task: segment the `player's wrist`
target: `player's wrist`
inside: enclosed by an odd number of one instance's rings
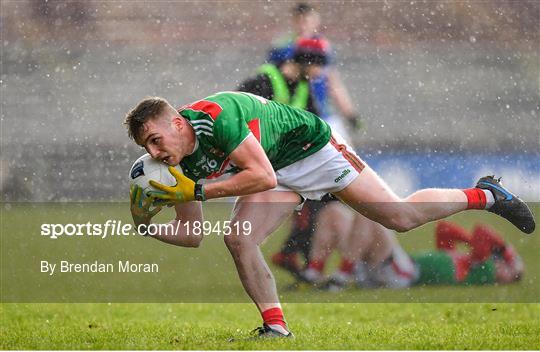
[[[197,201],[206,201],[206,196],[204,190],[204,188],[202,184],[195,184],[194,189],[194,199]]]

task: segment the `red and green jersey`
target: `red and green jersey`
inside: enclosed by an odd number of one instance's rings
[[[430,251],[411,256],[419,270],[420,274],[415,284],[419,285],[430,284],[456,284],[473,285],[492,284],[496,282],[496,269],[494,261],[490,258],[480,263],[472,265],[468,254],[454,255],[444,251]]]
[[[188,120],[195,132],[197,140],[195,150],[192,154],[185,157],[180,163],[185,175],[194,180],[219,177],[225,173],[239,171],[229,160],[229,156],[251,133],[259,141],[272,165],[274,170],[278,170],[310,155],[318,151],[329,142],[331,131],[329,126],[317,116],[306,111],[268,100],[252,94],[241,92],[221,92],[180,108],[178,113]]]

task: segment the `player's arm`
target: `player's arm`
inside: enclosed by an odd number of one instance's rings
[[[328,78],[329,92],[332,99],[338,109],[343,116],[348,119],[351,124],[354,125],[357,123],[358,115],[352,102],[352,100],[340,76],[338,71],[334,67],[328,68]]]
[[[174,186],[167,186],[152,180],[149,181],[152,186],[159,190],[148,192],[152,197],[165,201],[179,203],[189,202],[195,200],[204,200],[232,196],[238,196],[262,192],[276,187],[277,181],[273,168],[262,147],[252,134],[248,134],[246,138],[232,151],[229,157],[233,163],[242,170],[228,179],[204,185],[197,184],[185,176],[173,167],[169,167],[169,170],[178,183]]]
[[[158,234],[151,236],[163,242],[174,245],[185,247],[198,247],[203,239],[203,234],[201,233],[197,235],[187,232],[196,227],[195,222],[202,224],[203,218],[202,208],[200,202],[189,202],[185,203],[176,203],[175,206],[176,215],[175,219],[166,224],[161,224],[158,228]]]
[[[161,241],[171,244],[187,247],[198,247],[202,239],[202,235],[195,235],[187,231],[194,228],[193,224],[197,221],[202,222],[203,218],[201,205],[199,202],[175,203],[176,216],[175,219],[165,224],[152,224],[151,219],[162,210],[162,206],[153,206],[155,198],[151,196],[143,198],[143,192],[142,188],[136,185],[132,185],[130,189],[130,197],[131,203],[130,208],[136,229],[140,234],[152,236]],[[177,174],[182,175],[178,171]]]
[[[276,187],[277,182],[274,170],[262,147],[255,137],[250,134],[229,156],[232,162],[242,170],[226,180],[216,182],[204,185],[204,194],[207,199],[218,198],[230,196],[238,196],[262,192]]]

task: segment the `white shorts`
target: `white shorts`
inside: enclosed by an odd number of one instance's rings
[[[329,143],[320,150],[313,154],[277,171],[276,172],[278,186],[272,190],[279,191],[293,191],[301,195],[304,199],[319,200],[326,194],[341,191],[351,183],[360,173],[366,165],[356,154],[352,148],[347,144],[339,134],[333,133]]]

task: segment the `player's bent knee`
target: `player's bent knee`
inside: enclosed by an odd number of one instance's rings
[[[403,202],[401,202],[398,206],[394,207],[394,206],[385,208],[383,207],[379,208],[379,214],[372,219],[389,229],[399,232],[407,232],[425,223],[426,222],[422,213],[413,207]]]
[[[414,228],[415,227],[408,224],[397,222],[395,223],[393,223],[389,226],[384,226],[386,227],[397,232],[401,233],[406,232]]]
[[[409,217],[401,215],[390,217],[385,221],[381,222],[382,225],[389,229],[400,233],[409,231],[419,226],[420,222],[415,219],[415,217]]]
[[[249,240],[246,236],[240,235],[235,235],[231,234],[231,235],[224,236],[224,241],[229,251],[234,252],[241,250],[242,250],[243,247],[251,245]]]

